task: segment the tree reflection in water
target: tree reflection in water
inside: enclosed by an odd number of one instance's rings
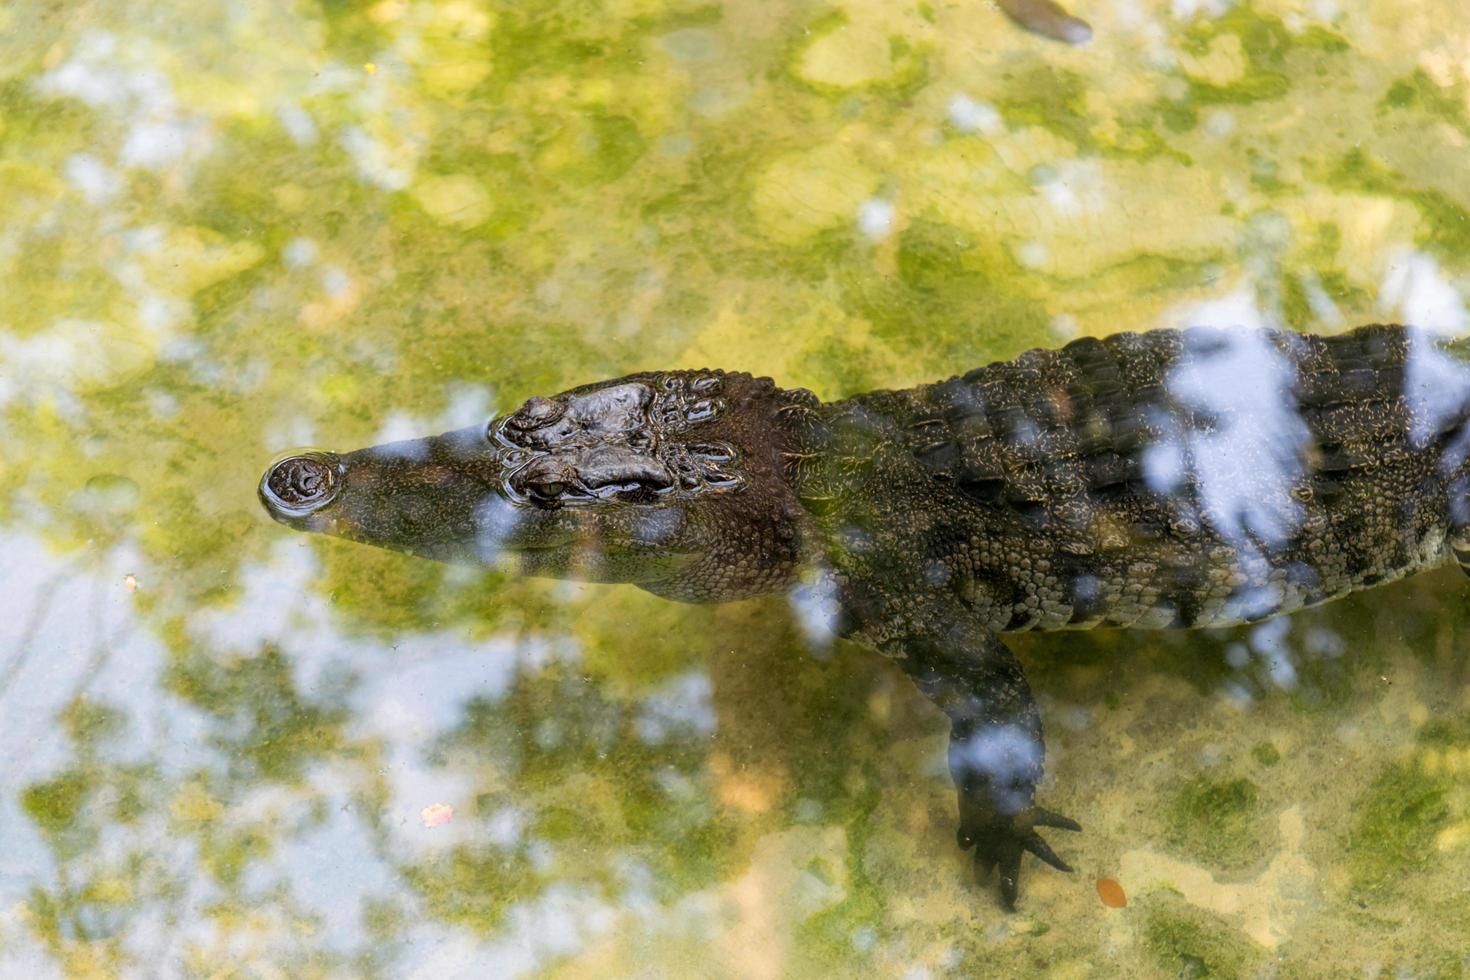
[[[821,643],[821,595],[794,614],[784,599],[694,610],[617,589],[511,581],[329,542],[288,541],[255,510],[256,475],[275,448],[324,440],[351,446],[465,424],[530,394],[639,369],[726,364],[834,396],[931,380],[1061,339],[1201,319],[1200,302],[1231,300],[1229,321],[1321,328],[1390,318],[1463,331],[1466,271],[1464,9],[1452,1],[1298,10],[1262,5],[1072,5],[1096,31],[1076,49],[1022,35],[984,5],[685,5],[649,0],[622,9],[467,2],[441,4],[177,6],[15,4],[0,10],[0,868],[0,975],[193,975],[251,968],[293,974],[1005,975],[1089,970],[1103,947],[1128,972],[1385,969],[1425,976],[1463,970],[1470,798],[1462,581],[1452,570],[1316,612],[1223,634],[1091,634],[1020,645],[1052,734],[1058,809],[1086,817],[1075,882],[1035,880],[1023,917],[1001,917],[961,885],[939,719],[874,656]],[[1119,880],[1129,906],[1107,910],[1088,878]],[[447,825],[423,827],[422,809],[452,805]]]

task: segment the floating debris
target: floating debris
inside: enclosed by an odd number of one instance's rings
[[[138,589],[139,585],[137,577],[134,574],[130,573],[124,576],[123,581],[124,585],[130,592],[134,592]]]
[[[1126,893],[1119,882],[1110,878],[1098,878],[1096,885],[1098,894],[1103,904],[1110,908],[1123,908],[1127,906]]]
[[[1092,28],[1087,22],[1073,16],[1052,0],[998,0],[998,6],[1018,25],[1037,34],[1070,44],[1083,44],[1091,40],[1093,35]]]

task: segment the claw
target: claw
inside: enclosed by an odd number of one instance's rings
[[[1023,838],[1022,847],[1049,865],[1061,871],[1069,873],[1074,869],[1061,859],[1039,834],[1033,832]]]
[[[1038,807],[1033,807],[1031,813],[1031,822],[1033,826],[1043,826],[1079,832],[1083,829],[1077,821],[1057,813]]]
[[[990,809],[989,813],[974,805],[974,800],[961,797],[962,822],[956,838],[962,849],[973,848],[976,881],[985,886],[998,870],[1001,903],[1007,911],[1014,911],[1019,889],[1019,873],[1023,854],[1029,852],[1047,865],[1065,873],[1071,873],[1074,869],[1061,858],[1034,828],[1051,827],[1080,832],[1080,824],[1069,818],[1039,807],[1032,807],[1010,816],[1003,816]]]
[[[1016,899],[1018,895],[1018,882],[1021,854],[1021,848],[1012,842],[1007,842],[998,861],[1000,873],[1000,888],[1003,906],[1008,911],[1014,911]]]

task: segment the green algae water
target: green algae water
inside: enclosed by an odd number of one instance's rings
[[[272,455],[298,445],[358,446],[471,424],[537,395],[638,370],[710,366],[762,373],[828,397],[937,379],[1079,336],[1205,322],[1334,331],[1381,319],[1470,333],[1470,12],[1451,0],[1075,1],[1094,38],[1074,47],[1025,32],[986,2],[483,2],[58,4],[9,0],[0,14],[0,975],[510,977],[1465,976],[1470,957],[1470,585],[1452,568],[1236,631],[1055,634],[1016,641],[1048,726],[1047,802],[1086,828],[1051,842],[1077,870],[1065,876],[1026,859],[1019,913],[1006,916],[956,847],[943,717],[880,655],[810,641],[800,609],[781,597],[709,607],[674,605],[631,588],[521,580],[288,533],[259,510],[255,482]],[[1120,884],[1127,906],[1104,905],[1099,878]]]

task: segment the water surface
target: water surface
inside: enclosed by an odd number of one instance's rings
[[[1024,865],[1020,914],[1004,916],[955,847],[943,719],[878,655],[810,642],[785,596],[712,608],[677,606],[626,588],[520,581],[297,535],[269,522],[254,500],[257,475],[277,451],[310,443],[346,448],[468,424],[538,394],[646,368],[715,366],[763,373],[829,397],[938,378],[1079,335],[1200,322],[1334,331],[1380,319],[1469,333],[1470,14],[1453,0],[1076,1],[1096,37],[1075,48],[1024,33],[983,1],[480,3],[21,3],[0,6],[0,970],[4,975],[639,976],[1461,975],[1470,970],[1470,689],[1463,577],[1448,569],[1288,619],[1222,633],[1089,633],[1018,642],[1049,728],[1048,806],[1081,819],[1086,833],[1053,841],[1077,874]],[[1121,882],[1129,906],[1105,907],[1097,878]]]

